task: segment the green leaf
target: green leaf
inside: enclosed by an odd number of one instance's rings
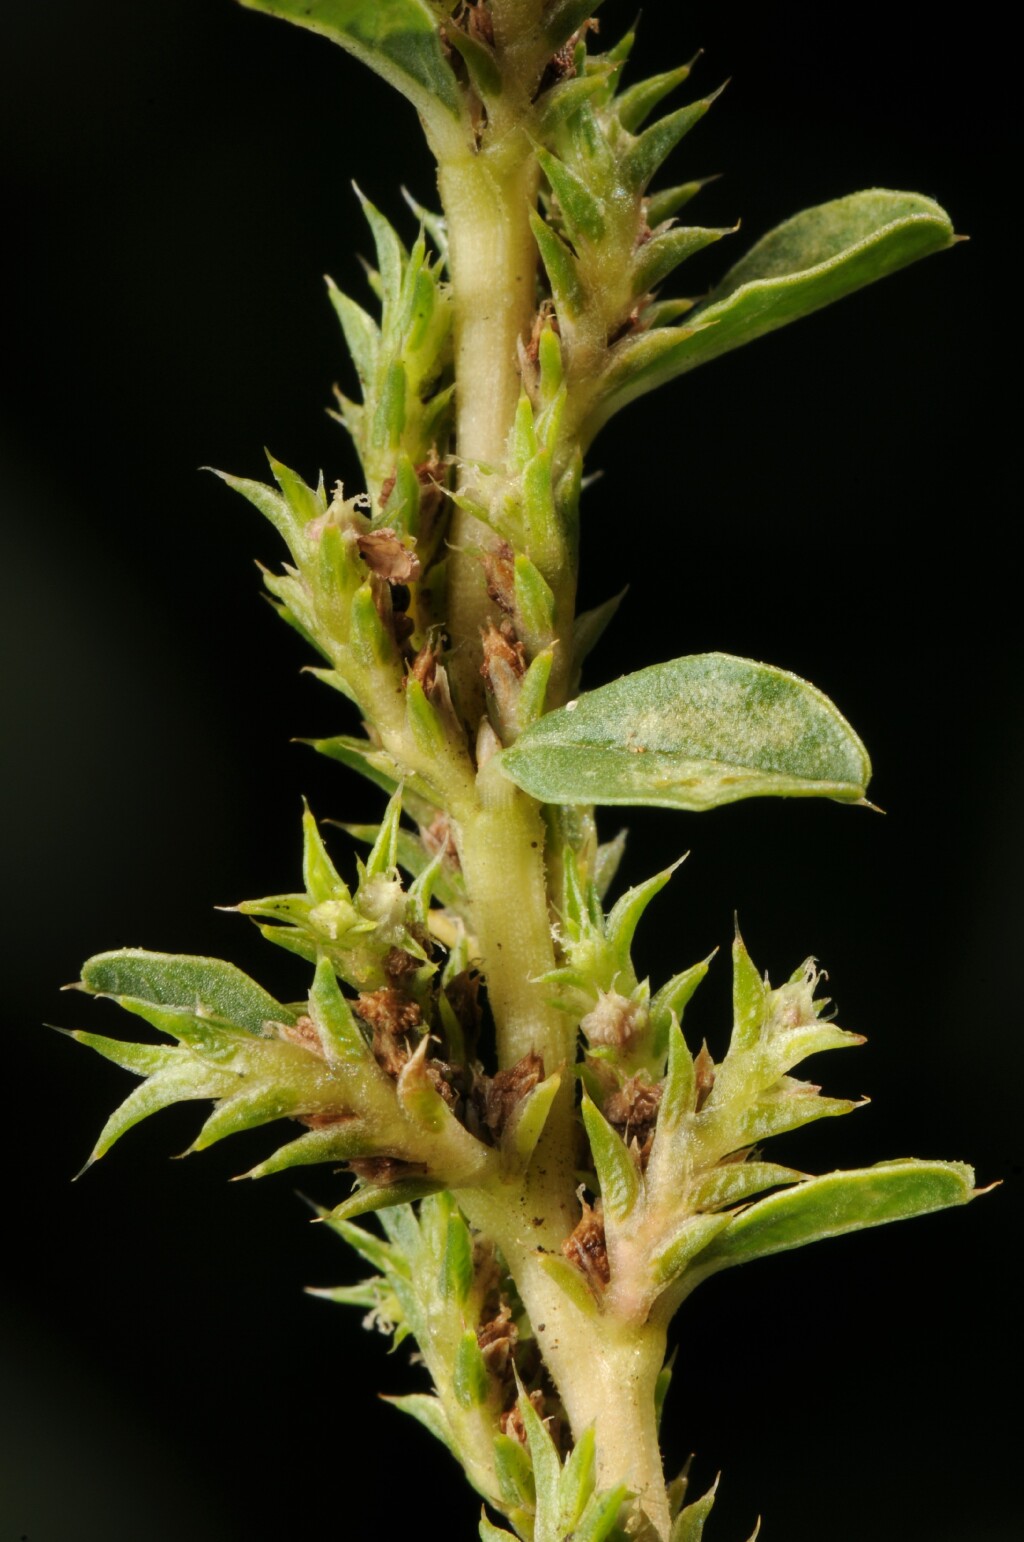
[[[510,1158],[514,1152],[516,1163],[524,1172],[528,1167],[561,1084],[561,1075],[557,1071],[536,1085],[519,1103],[514,1110],[503,1133],[502,1144]]]
[[[754,284],[792,284],[802,288],[815,276],[841,284],[844,294],[850,287],[850,277],[866,283],[933,251],[949,246],[956,240],[948,215],[935,201],[918,194],[876,189],[850,195],[796,214],[761,239],[727,274],[710,295],[705,311],[723,304],[740,290]]]
[[[525,555],[516,554],[514,566],[514,589],[516,610],[520,634],[534,653],[544,648],[550,639],[555,619],[555,599],[550,587],[540,571]]]
[[[681,1019],[685,1009],[696,990],[706,976],[714,954],[674,976],[661,987],[650,1001],[650,1016],[656,1032],[656,1049],[660,1052],[663,1044],[667,1044],[667,1036],[672,1018]]]
[[[295,1024],[297,1013],[279,1003],[234,965],[216,959],[159,953],[138,949],[126,949],[95,955],[83,967],[82,986],[91,993],[134,1000],[193,1013],[212,1014],[255,1035],[265,1038],[268,1023]]]
[[[689,1217],[675,1235],[651,1257],[651,1274],[659,1287],[664,1287],[686,1270],[693,1259],[709,1246],[717,1234],[730,1225],[731,1217],[727,1215],[697,1215]]]
[[[554,648],[548,648],[536,655],[522,680],[515,714],[517,722],[524,727],[539,719],[543,712],[554,661]]]
[[[365,310],[338,288],[332,280],[327,278],[328,294],[342,328],[348,350],[356,369],[364,394],[375,378],[380,348],[380,332],[375,322]]]
[[[716,1107],[710,1102],[701,1115],[709,1148],[721,1155],[763,1142],[777,1135],[798,1129],[821,1118],[843,1116],[863,1106],[859,1101],[822,1096],[814,1085],[784,1076],[771,1088],[745,1106],[735,1108],[725,1101]]]
[[[726,1162],[697,1177],[688,1191],[687,1202],[689,1207],[702,1211],[717,1210],[740,1203],[769,1188],[798,1183],[805,1180],[808,1174],[773,1163],[754,1160],[739,1162]]]
[[[241,1176],[253,1179],[269,1176],[296,1166],[328,1162],[341,1163],[362,1155],[372,1154],[374,1147],[373,1134],[360,1119],[352,1117],[321,1129],[310,1130],[280,1148],[269,1157]]]
[[[589,1141],[606,1214],[616,1220],[623,1220],[634,1207],[640,1191],[640,1181],[636,1166],[622,1139],[605,1119],[588,1095],[584,1093],[581,1110]]]
[[[402,811],[402,790],[398,789],[392,796],[387,806],[377,835],[365,864],[366,879],[391,878],[396,873],[397,861],[398,836]]]
[[[673,1016],[669,1021],[667,1070],[657,1124],[658,1136],[668,1135],[676,1128],[683,1117],[693,1111],[696,1094],[696,1083],[694,1062],[679,1025],[678,1018]]]
[[[709,182],[714,181],[713,177],[692,180],[651,194],[647,202],[647,220],[652,229],[675,215],[693,199]],[[684,302],[689,308],[696,302]]]
[[[599,844],[593,861],[592,882],[600,900],[604,899],[617,873],[625,849],[627,834],[627,830],[620,830],[612,840]]]
[[[535,1505],[535,1492],[532,1467],[528,1452],[519,1441],[507,1435],[499,1433],[495,1435],[493,1445],[495,1468],[501,1494],[507,1505],[533,1509]]]
[[[270,453],[266,452],[270,469],[298,523],[302,527],[324,514],[327,506],[325,498],[312,488],[295,472],[280,462]]]
[[[486,1517],[482,1516],[479,1525],[478,1535],[481,1542],[519,1542],[515,1534],[493,1525]]]
[[[651,901],[667,885],[684,858],[679,858],[671,865],[649,879],[629,889],[615,904],[607,917],[605,925],[606,937],[615,963],[623,973],[631,968],[630,959],[630,950],[637,927]]]
[[[622,175],[628,184],[639,192],[644,190],[663,162],[681,140],[707,112],[724,87],[720,88],[711,95],[681,108],[657,121],[636,139],[622,160]]]
[[[868,1168],[827,1174],[765,1198],[747,1208],[705,1252],[695,1272],[702,1278],[723,1268],[821,1240],[966,1203],[975,1197],[973,1170],[964,1164],[906,1159],[878,1164]]]
[[[574,241],[580,237],[599,242],[605,231],[605,220],[601,201],[572,169],[556,156],[540,147],[535,147],[538,161],[558,202],[566,230]]]
[[[733,1005],[734,1023],[730,1044],[730,1053],[749,1050],[758,1043],[764,1023],[766,1010],[767,988],[751,958],[737,929],[733,945]]]
[[[656,1427],[660,1433],[665,1403],[670,1389],[678,1349],[675,1348],[657,1376],[654,1395]]]
[[[719,1480],[716,1478],[715,1484],[702,1498],[687,1506],[676,1519],[671,1534],[671,1542],[702,1542],[706,1522],[714,1505]]]
[[[566,1532],[573,1532],[594,1490],[596,1463],[596,1441],[593,1426],[589,1426],[582,1434],[572,1450],[564,1465],[560,1481],[560,1510],[559,1523]]]
[[[330,1228],[340,1236],[367,1262],[386,1275],[399,1266],[400,1257],[392,1245],[364,1228],[356,1226],[350,1222],[329,1220]]]
[[[610,1538],[623,1536],[616,1525],[619,1512],[629,1493],[626,1485],[622,1484],[610,1490],[606,1490],[592,1496],[587,1505],[580,1522],[573,1534],[573,1542],[604,1542]]]
[[[173,1056],[176,1060],[149,1074],[110,1115],[98,1137],[87,1165],[100,1159],[126,1132],[144,1119],[178,1102],[225,1096],[237,1086],[237,1076],[207,1066],[190,1055],[176,1049],[156,1051]],[[76,1038],[121,1064],[127,1064],[127,1059],[120,1059],[101,1046],[99,1036],[75,1034]],[[124,1045],[125,1049],[150,1047]]]
[[[598,1311],[598,1304],[582,1272],[559,1253],[540,1253],[537,1259],[539,1266],[561,1289],[574,1306],[586,1316],[595,1316]]]
[[[453,1389],[457,1401],[462,1408],[468,1410],[481,1405],[486,1401],[490,1386],[489,1374],[473,1328],[468,1328],[463,1332],[456,1349],[453,1371]]]
[[[298,523],[286,499],[265,484],[248,478],[240,478],[213,468],[204,468],[209,470],[224,483],[249,501],[274,526],[289,545],[295,537]]]
[[[691,256],[722,238],[733,233],[733,227],[677,226],[655,236],[641,248],[634,263],[632,281],[634,294],[638,296],[654,289],[667,278],[674,269]]]
[[[68,1035],[124,1069],[129,1070],[140,1076],[149,1077],[160,1071],[179,1065],[182,1061],[181,1051],[176,1047],[128,1042],[79,1030],[71,1030]]]
[[[438,106],[455,118],[461,117],[462,103],[456,78],[444,54],[433,15],[423,0],[240,0],[246,7],[284,18],[333,40],[383,77],[410,100],[429,120],[436,120]]]
[[[949,217],[936,202],[917,194],[878,189],[849,196],[799,213],[762,239],[727,275],[705,303],[692,313],[688,327],[659,329],[626,339],[614,350],[598,404],[586,428],[590,437],[622,405],[669,379],[815,311],[923,257],[952,245],[956,239]]]
[[[827,796],[844,801],[863,801],[871,766],[863,744],[831,702],[816,688],[784,670],[722,653],[688,656],[640,671],[582,696],[530,726],[498,760],[503,773],[533,797],[554,804],[656,805],[697,811],[754,796]]]
[[[474,1280],[473,1251],[473,1241],[468,1227],[459,1210],[453,1209],[448,1218],[444,1253],[439,1282],[442,1299],[453,1300],[461,1307],[465,1302]]]
[[[359,1216],[394,1206],[403,1205],[442,1191],[447,1187],[442,1181],[415,1177],[381,1185],[361,1185],[344,1201],[323,1218],[331,1221],[352,1220]]]
[[[526,1436],[533,1469],[538,1518],[553,1517],[557,1512],[561,1474],[561,1466],[557,1450],[551,1435],[524,1390],[519,1393],[518,1406]]]
[[[585,304],[585,293],[577,269],[576,258],[561,237],[535,212],[531,210],[530,223],[550,285],[553,297],[560,316],[571,320],[581,314]]]
[[[230,1136],[301,1112],[307,1105],[306,1089],[264,1080],[259,1080],[243,1086],[242,1090],[220,1099],[189,1149],[193,1152],[202,1151]],[[293,1165],[287,1159],[281,1166]]]
[[[639,82],[618,95],[615,105],[615,111],[623,128],[631,133],[635,133],[658,104],[690,76],[694,60],[674,69],[648,78]]]
[[[370,1051],[348,1002],[342,993],[330,960],[322,954],[318,959],[314,981],[309,994],[310,1011],[328,1059],[343,1064],[366,1064],[371,1060]]]
[[[614,616],[627,592],[626,588],[600,605],[577,616],[573,626],[571,678],[577,682],[583,662],[594,648]]]
[[[303,879],[305,888],[314,904],[336,898],[340,892],[348,899],[348,892],[327,852],[314,817],[306,805],[303,814]]]

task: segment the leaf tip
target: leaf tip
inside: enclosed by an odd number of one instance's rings
[[[99,1160],[103,1154],[97,1146],[92,1152],[79,1170],[72,1177],[71,1182],[76,1182],[87,1173],[92,1166]]]

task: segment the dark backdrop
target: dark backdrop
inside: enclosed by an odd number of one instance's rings
[[[452,1537],[472,1536],[476,1507],[441,1450],[372,1395],[418,1384],[420,1373],[300,1287],[354,1277],[340,1244],[308,1221],[286,1178],[248,1187],[225,1182],[268,1146],[259,1134],[179,1164],[198,1112],[178,1109],[140,1129],[76,1186],[70,1180],[128,1077],[40,1027],[40,1022],[122,1029],[112,1010],[57,993],[91,951],[126,944],[227,954],[286,994],[302,990],[302,970],[213,906],[295,883],[301,793],[322,816],[368,815],[368,795],[288,738],[347,727],[337,699],[298,672],[307,656],[260,599],[252,558],[277,561],[276,537],[198,465],[260,475],[262,442],[306,473],[355,478],[352,452],[322,411],[345,365],[320,275],[360,289],[356,251],[368,249],[349,178],[399,218],[398,181],[429,202],[433,177],[411,110],[321,41],[214,0],[51,2],[5,16],[2,97],[7,257],[4,421],[4,883],[4,1378],[0,1536],[42,1542],[411,1535],[430,1496]],[[974,6],[955,37],[908,3],[861,7],[847,26],[815,4],[751,8],[651,0],[636,52],[648,71],[705,46],[697,89],[734,77],[728,93],[676,157],[681,176],[724,172],[699,205],[709,223],[745,222],[735,252],[795,209],[865,186],[916,187],[943,200],[972,242],[685,380],[626,412],[595,450],[605,477],[588,495],[583,586],[592,602],[633,580],[620,620],[593,659],[592,682],[673,654],[719,648],[765,658],[812,678],[846,710],[873,750],[883,818],[829,804],[751,803],[703,817],[633,812],[626,877],[638,879],[686,848],[693,853],[641,934],[645,968],[680,967],[728,940],[736,908],[755,958],[777,976],[813,950],[827,967],[844,1023],[870,1035],[867,1049],[822,1068],[830,1090],[872,1094],[870,1108],[787,1141],[783,1157],[822,1168],[909,1153],[970,1159],[1005,1187],[973,1208],[768,1262],[712,1283],[686,1309],[665,1441],[674,1461],[696,1446],[698,1477],[725,1469],[714,1537],[744,1538],[762,1508],[767,1539],[1007,1542],[1020,1522],[1012,1432],[999,1402],[1016,1398],[1015,1186],[1018,1180],[1020,769],[1011,421],[1001,382],[1006,339],[1008,74],[992,6]],[[723,965],[692,1008],[693,1026],[721,1046],[728,985]],[[303,1187],[329,1200],[338,1180],[312,1170]],[[729,259],[720,246],[691,276],[699,286]],[[630,21],[630,7],[608,0],[606,33]]]

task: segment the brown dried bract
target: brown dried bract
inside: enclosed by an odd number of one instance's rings
[[[392,614],[392,628],[397,646],[401,649],[415,631],[415,622],[406,610],[394,610]]]
[[[499,628],[489,623],[483,635],[483,661],[480,667],[480,673],[488,684],[494,686],[492,676],[504,666],[517,679],[521,679],[526,670],[526,658],[524,646],[516,637],[510,622],[504,620]]]
[[[599,21],[595,18],[589,18],[566,42],[552,57],[545,70],[538,91],[538,95],[564,79],[573,78],[576,73],[574,54],[578,44],[590,31],[599,32]]]
[[[511,1367],[512,1355],[518,1341],[518,1330],[511,1316],[511,1310],[507,1302],[502,1302],[495,1316],[480,1325],[477,1331],[477,1338],[485,1363],[490,1371],[501,1380],[505,1379]]]
[[[592,1289],[600,1290],[609,1284],[610,1273],[603,1219],[599,1202],[593,1209],[583,1200],[583,1214],[575,1229],[562,1245],[562,1252],[569,1261],[584,1274]]]
[[[456,1068],[440,1059],[432,1058],[426,1062],[425,1071],[431,1083],[450,1109],[456,1110],[459,1103],[460,1095],[454,1083]]]
[[[514,577],[514,553],[510,544],[502,539],[492,550],[485,550],[481,555],[487,592],[492,601],[507,615],[511,615],[515,608]]]
[[[549,328],[560,336],[560,329],[553,301],[549,297],[542,301],[534,318],[529,339],[525,348],[526,359],[533,366],[538,365],[540,339],[543,332]]]
[[[696,1096],[695,1111],[699,1112],[704,1105],[713,1088],[715,1081],[715,1064],[705,1041],[694,1062]]]
[[[526,1429],[517,1403],[511,1408],[500,1415],[499,1422],[501,1432],[525,1446],[527,1442]],[[540,1389],[529,1393],[529,1401],[539,1417],[543,1418],[544,1396]]]
[[[449,816],[440,810],[428,826],[420,825],[420,839],[429,856],[434,857],[443,851],[445,864],[457,872],[462,870]]]
[[[386,987],[376,991],[359,993],[355,1010],[373,1030],[372,1051],[379,1065],[388,1075],[396,1078],[410,1058],[412,1052],[407,1037],[420,1027],[422,1014],[419,1004],[404,992],[394,987]]]
[[[454,976],[445,987],[445,995],[469,1044],[475,1043],[481,1024],[482,1012],[479,999],[481,976],[476,970],[467,969]]]
[[[456,740],[464,736],[464,730],[453,705],[446,669],[440,662],[442,655],[439,645],[434,641],[428,641],[409,665],[405,683],[414,678],[419,682],[427,698],[439,715],[449,736]]]
[[[603,1109],[604,1115],[628,1145],[635,1141],[641,1160],[641,1166],[645,1166],[652,1142],[663,1089],[661,1084],[653,1083],[642,1073],[636,1073],[606,1099]]]
[[[326,1112],[297,1116],[297,1121],[311,1130],[319,1130],[348,1122],[355,1116],[348,1112]]]
[[[384,973],[391,982],[396,985],[416,972],[422,966],[422,961],[406,950],[396,946],[391,948],[385,958],[383,964]]]
[[[481,1077],[483,1096],[482,1119],[495,1138],[500,1137],[516,1107],[544,1077],[543,1058],[534,1051],[530,1051],[514,1065],[490,1078]]]
[[[371,571],[391,584],[409,583],[418,580],[421,575],[421,565],[418,557],[402,541],[394,530],[385,527],[370,531],[357,537],[357,545],[364,560]]]
[[[277,1024],[278,1037],[283,1040],[324,1058],[323,1046],[316,1025],[309,1016],[303,1015],[298,1018],[294,1024]]]
[[[429,700],[435,686],[437,670],[441,656],[441,650],[434,641],[427,641],[408,665],[408,677],[417,680]]]
[[[623,321],[608,333],[607,346],[612,346],[626,336],[640,329],[640,325],[644,310],[651,296],[644,296],[631,310]]]
[[[488,46],[493,47],[495,40],[493,21],[487,0],[467,0],[458,19],[466,32],[476,40]]]
[[[425,1164],[413,1162],[390,1156],[375,1156],[364,1158],[353,1158],[348,1164],[349,1169],[362,1181],[379,1185],[391,1185],[410,1177],[421,1175],[427,1171]]]

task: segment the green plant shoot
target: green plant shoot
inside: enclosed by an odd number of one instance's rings
[[[955,241],[944,210],[917,193],[872,189],[796,214],[735,262],[709,293],[686,297],[685,260],[731,232],[690,222],[700,188],[678,150],[718,95],[686,96],[687,64],[643,80],[630,76],[631,31],[606,48],[585,0],[242,0],[325,36],[409,98],[437,163],[440,212],[415,207],[399,228],[363,197],[374,257],[365,298],[328,290],[359,384],[335,409],[358,454],[364,485],[342,489],[270,461],[271,483],[224,476],[278,530],[287,555],[266,581],[276,611],[310,643],[321,680],[338,694],[338,734],[314,748],[373,782],[387,801],[376,825],[350,827],[365,854],[343,873],[307,810],[297,889],[240,904],[266,937],[309,965],[308,997],[281,1003],[228,962],[125,949],[88,960],[80,988],[117,1002],[158,1036],[136,1044],[80,1030],[73,1036],[141,1079],[99,1133],[93,1161],[153,1112],[186,1099],[212,1105],[191,1149],[269,1124],[272,1148],[249,1177],[327,1163],[338,1198],[322,1218],[367,1264],[364,1282],[324,1293],[415,1344],[433,1384],[395,1402],[443,1443],[481,1497],[483,1542],[699,1542],[716,1498],[664,1473],[659,1444],[669,1322],[694,1289],[714,1273],[785,1249],[967,1202],[975,1192],[969,1167],[908,1159],[814,1176],[765,1154],[771,1137],[856,1108],[799,1076],[807,1058],[863,1042],[832,1020],[813,958],[772,985],[735,934],[731,1038],[719,1063],[684,1030],[686,1009],[712,961],[671,958],[652,982],[633,967],[635,930],[673,868],[611,899],[623,839],[599,840],[594,806],[653,805],[690,814],[760,795],[866,802],[872,767],[855,729],[817,688],[770,664],[713,652],[669,660],[588,690],[580,675],[617,602],[576,614],[583,462],[593,439],[626,403]]]

